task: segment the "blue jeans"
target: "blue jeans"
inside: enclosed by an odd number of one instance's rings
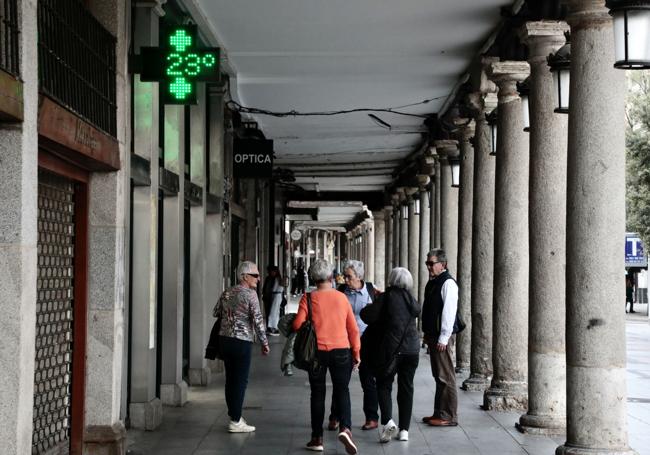
[[[323,436],[323,423],[325,411],[326,379],[326,373],[329,368],[333,389],[333,400],[336,406],[340,423],[340,430],[351,428],[351,407],[349,391],[349,383],[351,375],[352,363],[351,350],[347,349],[336,349],[329,351],[318,351],[317,354],[320,365],[315,371],[309,373],[309,379],[311,390],[311,412],[312,438]]]
[[[248,382],[248,378],[250,369],[252,346],[251,342],[230,337],[220,336],[220,346],[221,352],[224,358],[225,374],[225,397],[229,415],[232,421],[238,422],[241,417],[244,398]]]

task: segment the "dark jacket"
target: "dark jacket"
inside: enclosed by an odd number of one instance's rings
[[[408,291],[402,288],[388,287],[384,293],[379,295],[372,304],[368,305],[361,310],[360,316],[369,326],[364,334],[364,338],[367,337],[371,339],[370,343],[363,342],[373,351],[377,351],[379,347],[384,352],[378,353],[385,357],[391,356],[397,349],[403,336],[402,343],[397,354],[419,354],[419,336],[415,320],[420,315],[420,305]]]
[[[447,270],[428,281],[425,288],[424,299],[422,310],[422,330],[424,334],[435,339],[439,337],[441,329],[441,320],[444,304],[442,297],[442,285],[449,279],[453,279]]]

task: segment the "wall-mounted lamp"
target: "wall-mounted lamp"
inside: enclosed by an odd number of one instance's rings
[[[450,166],[451,176],[451,188],[460,188],[460,158],[458,157],[448,158]]]
[[[614,21],[615,60],[614,67],[622,69],[650,69],[650,0],[606,0],[606,5],[609,9]]]
[[[523,131],[528,132],[530,131],[529,99],[530,89],[529,84],[530,76],[523,81],[518,83],[517,84],[517,89],[519,93],[521,100],[522,118],[524,126]]]
[[[563,46],[554,54],[549,55],[547,59],[548,65],[553,76],[555,96],[555,107],[554,112],[559,113],[569,113],[570,70],[571,52],[571,47],[568,34],[567,37],[567,43]]]
[[[490,154],[491,156],[495,156],[497,151],[497,125],[498,113],[496,109],[491,113],[486,115],[487,124],[490,128]]]
[[[420,211],[421,207],[420,206],[420,202],[419,198],[415,198],[414,201],[414,215],[420,215]]]
[[[409,217],[408,212],[408,205],[404,204],[402,206],[401,204],[401,209],[402,219],[404,220],[408,220]]]

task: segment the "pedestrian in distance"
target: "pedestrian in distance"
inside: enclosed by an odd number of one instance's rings
[[[269,306],[267,322],[267,334],[271,336],[279,336],[278,323],[281,316],[281,309],[283,300],[284,288],[282,285],[282,278],[278,266],[271,266],[268,268],[269,274],[264,284],[264,285],[269,287],[268,294],[269,292],[268,298]]]
[[[267,337],[264,328],[264,323],[256,290],[259,280],[259,272],[255,263],[248,261],[244,261],[238,265],[236,273],[240,282],[222,294],[217,305],[217,310],[221,315],[222,320],[219,335],[219,342],[225,369],[225,397],[230,419],[228,431],[232,433],[246,433],[255,431],[255,427],[247,423],[242,416],[242,409],[249,375],[253,340],[255,333],[262,344],[261,349],[263,355],[268,355],[270,351]]]
[[[424,341],[428,345],[431,363],[432,374],[436,384],[436,388],[433,415],[421,418],[423,422],[433,426],[457,426],[457,399],[456,379],[452,356],[453,347],[455,342],[454,328],[458,304],[458,286],[447,269],[447,256],[443,249],[434,249],[428,253],[425,264],[430,274],[430,279],[425,288],[425,294],[422,312],[422,330],[424,334]]]
[[[376,383],[374,376],[366,364],[365,353],[374,347],[365,339],[364,332],[367,326],[361,319],[360,314],[364,307],[372,302],[377,293],[371,282],[364,282],[365,270],[363,262],[356,260],[349,260],[344,264],[343,271],[344,284],[337,289],[345,294],[352,308],[359,330],[361,338],[361,362],[359,366],[359,376],[363,392],[363,409],[365,417],[365,422],[361,428],[363,430],[371,430],[378,428],[378,403]],[[332,399],[332,403],[328,426],[328,430],[333,431],[337,429],[339,419],[337,414],[336,403]]]
[[[380,435],[380,442],[387,443],[395,436],[401,441],[408,441],[408,433],[412,414],[414,390],[414,377],[419,361],[420,338],[415,320],[420,316],[420,306],[412,294],[413,280],[411,273],[405,268],[397,267],[389,273],[387,290],[371,304],[361,310],[361,317],[367,325],[365,342],[362,338],[362,365],[367,362],[367,368],[372,370],[376,379],[378,400],[381,411],[382,429]],[[397,400],[399,412],[399,428],[392,419],[392,384],[397,374]],[[368,354],[364,354],[364,342],[370,343]]]
[[[351,409],[349,387],[352,369],[360,364],[360,344],[359,331],[353,311],[345,295],[331,287],[332,268],[326,260],[318,259],[311,266],[311,274],[317,289],[310,293],[312,322],[315,329],[317,342],[316,366],[308,371],[311,394],[310,400],[311,418],[311,438],[305,448],[312,451],[323,451],[323,424],[325,413],[326,375],[328,369],[333,387],[333,396],[340,420],[338,439],[344,446],[347,453],[352,455],[357,453],[357,448],[352,438],[351,427]],[[307,294],[300,301],[297,315],[293,323],[293,330],[298,331],[308,316]]]

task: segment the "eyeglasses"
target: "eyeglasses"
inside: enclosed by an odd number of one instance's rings
[[[255,278],[259,278],[260,275],[258,274],[249,273],[245,273],[245,274]]]
[[[442,261],[425,261],[425,265],[428,267],[431,267],[438,263],[442,263]]]
[[[351,280],[355,278],[354,276],[350,275],[344,275],[344,279],[349,280]]]

